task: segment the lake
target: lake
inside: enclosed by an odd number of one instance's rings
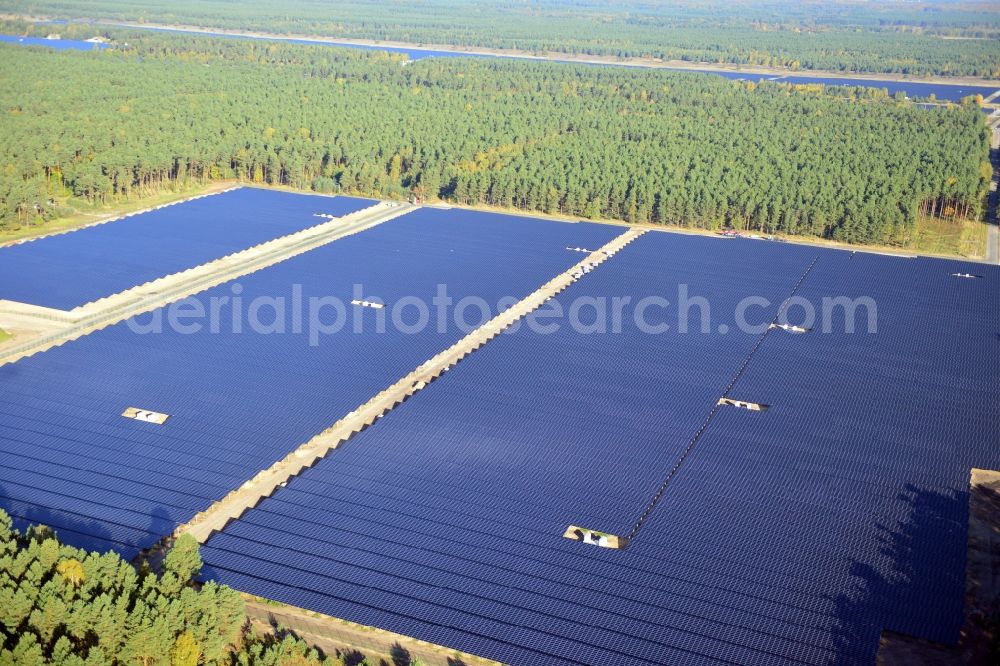
[[[768,80],[794,84],[819,84],[886,88],[890,96],[900,92],[911,98],[925,98],[935,95],[938,100],[957,102],[968,95],[981,94],[986,97],[996,91],[996,87],[975,86],[908,81],[882,81],[878,80],[814,76],[800,74],[780,76],[729,71],[708,70],[681,68],[664,68],[673,71],[693,72],[723,77],[732,80],[748,80],[755,81]],[[261,37],[245,35],[236,35],[207,31],[194,31],[142,25],[144,29],[193,35],[248,39],[259,39],[305,45],[350,48],[369,51],[380,51],[404,55],[413,61],[435,57],[494,57],[514,59],[529,59],[522,56],[504,55],[469,54],[452,51],[323,41],[295,38]],[[69,40],[54,40],[6,35],[0,35],[0,41],[16,42],[28,45],[38,45],[58,49],[90,50],[95,46],[88,42]],[[593,63],[610,66],[617,66],[613,63]],[[558,59],[554,62],[576,62]]]
[[[734,80],[748,80],[757,81],[766,80],[794,84],[820,84],[883,88],[887,89],[890,96],[900,92],[909,97],[924,98],[934,95],[940,100],[957,102],[968,95],[981,94],[985,97],[997,91],[998,87],[990,87],[907,81],[879,81],[867,79],[794,75],[780,76],[706,70],[683,70],[717,75]]]
[[[940,100],[958,102],[967,95],[981,94],[985,97],[995,92],[997,88],[905,81],[876,81],[868,79],[858,79],[801,75],[801,74],[781,76],[728,71],[676,68],[662,68],[672,71],[693,72],[718,76],[733,80],[771,80],[795,84],[817,84],[886,88],[890,96],[900,91],[909,97],[926,98],[933,94]],[[206,35],[250,39],[261,39],[306,45],[339,47],[404,54],[414,61],[434,57],[462,57],[522,59],[539,59],[523,56],[496,54],[469,54],[452,51],[437,50],[414,47],[398,47],[290,38],[264,37],[152,27],[144,27],[149,29],[195,35]],[[582,63],[578,61],[553,59],[554,62],[577,64],[592,64],[604,66],[619,66],[614,63]]]
[[[13,35],[8,35],[0,34],[0,42],[4,42],[20,44],[26,46],[41,46],[58,50],[77,50],[88,51],[98,48],[106,48],[108,45],[101,44],[97,44],[80,40],[49,39],[37,37],[28,37]]]

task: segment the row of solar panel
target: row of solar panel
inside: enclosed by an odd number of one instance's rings
[[[603,486],[616,487],[613,479],[606,483],[603,477],[604,469],[598,468],[599,474],[595,476],[592,483],[581,483],[581,476],[570,469],[562,470],[566,479],[576,483],[582,494],[582,498],[574,498],[567,503],[565,513],[567,519],[561,520],[554,517],[546,521],[535,516],[527,523],[522,515],[516,515],[509,521],[500,519],[496,516],[491,516],[489,520],[483,517],[473,517],[460,524],[461,528],[468,529],[467,524],[479,524],[485,533],[481,539],[486,543],[501,538],[507,540],[534,534],[536,539],[545,539],[561,533],[568,519],[573,517],[572,506],[576,504],[579,512],[591,509],[589,505],[595,503],[595,496],[600,504]],[[463,475],[463,480],[473,470],[480,470],[484,467],[491,472],[495,469],[490,464],[499,464],[505,459],[517,458],[516,451],[510,451],[510,446],[517,446],[516,442],[506,441],[502,443],[508,448],[501,449],[504,454],[484,460],[477,450],[472,452],[467,456],[475,460],[471,461],[459,457],[456,450],[463,446],[474,447],[480,442],[456,437],[454,439],[455,447],[450,446],[452,439],[436,438],[433,445],[436,451],[432,454],[421,447],[419,457],[410,456],[422,469],[414,470],[413,464],[408,464],[407,469],[411,471],[424,472],[424,467],[431,467],[442,459],[449,460],[458,459],[451,465],[442,469],[436,474],[429,470],[421,476],[421,482],[425,487],[429,485],[434,488],[438,488],[447,483],[446,478],[451,473]],[[461,414],[466,412],[474,401],[455,402],[467,390],[472,391],[477,384],[484,385],[479,383],[480,378],[474,375],[470,377],[467,372],[455,372],[449,376],[448,403],[448,411],[452,414]],[[533,477],[535,483],[526,482],[522,484],[518,477],[521,467],[512,473],[509,467],[497,467],[496,492],[503,492],[509,497],[516,497],[519,501],[523,496],[519,491],[521,485],[527,486],[529,492],[537,493],[539,487],[547,487],[538,485],[537,478]],[[540,432],[532,425],[518,429],[518,436],[529,436],[535,438],[524,448],[534,450],[534,460],[526,455],[525,464],[539,466],[539,462],[549,463],[558,450],[558,446],[546,447],[543,451],[538,447],[544,445],[538,441],[552,435],[543,428]],[[523,414],[525,405],[521,405],[522,411],[511,407],[510,403],[504,403],[496,410],[501,420],[495,424],[492,420],[486,424],[476,419],[476,425],[488,438],[501,437],[505,434],[502,428],[498,432],[496,428],[502,425],[503,415],[509,421],[513,415]],[[427,516],[415,516],[412,508],[407,509],[406,503],[413,501],[411,497],[405,501],[398,499],[393,503],[399,504],[399,509],[407,512],[398,519],[400,524],[415,527],[418,520],[433,520],[434,514],[443,514],[448,507],[436,504],[429,510]],[[474,359],[468,362],[478,364],[482,359],[479,354],[495,354],[499,363],[505,359],[508,364],[518,359],[519,354],[512,352],[506,338],[503,346],[492,346],[480,351]],[[463,484],[468,495],[461,500],[460,506],[467,508],[469,504],[469,496],[481,493],[489,493],[490,485],[484,485],[482,477],[477,477]],[[729,360],[730,362],[726,368],[720,367],[720,373],[710,389],[716,393],[726,384],[732,369],[732,362],[739,360],[739,354],[734,354]],[[583,586],[582,593],[603,602],[615,603],[616,599],[614,591],[609,589],[589,590]],[[553,352],[557,353],[563,341],[553,340],[551,345],[547,345],[544,351],[537,353],[536,358],[547,358],[549,353]],[[546,387],[535,392],[532,386],[526,387],[522,384],[519,388],[527,396],[554,395]],[[601,386],[591,386],[584,383],[587,377],[577,377],[574,381],[583,390],[601,390]],[[634,493],[633,501],[641,508],[639,502],[648,497],[648,487],[644,492]],[[631,350],[638,360],[648,362],[655,352],[645,355],[640,351]],[[476,397],[484,398],[483,403],[496,404],[496,398],[492,391],[485,391],[489,395]],[[515,367],[508,367],[509,376],[518,377],[525,368]],[[705,416],[703,410],[693,415],[689,422],[695,425]],[[662,340],[656,341],[648,336],[634,336],[639,340],[666,345],[666,341]],[[408,434],[407,448],[414,451],[414,434],[411,430]],[[441,381],[431,389],[440,395],[445,389],[445,382]],[[733,284],[740,282],[740,267],[733,269]],[[456,535],[449,533],[437,534],[438,539],[453,540]],[[620,356],[606,357],[605,363],[612,365],[620,361]],[[323,503],[328,507],[335,498],[328,494],[323,496]],[[786,275],[783,291],[787,293],[795,279],[789,281]],[[751,336],[746,336],[743,352],[744,356],[749,344],[755,339]],[[366,507],[363,512],[370,517],[374,508],[380,505],[376,503],[375,505]],[[777,289],[771,296],[780,302],[782,289]],[[378,429],[382,429],[391,422],[389,416],[380,423]],[[656,434],[657,428],[650,428],[642,434],[647,436]],[[416,410],[422,396],[418,396],[411,401]],[[364,449],[364,441],[358,441],[351,447],[357,446],[359,451]],[[595,345],[608,341],[598,336],[594,336]],[[568,435],[574,439],[579,436],[579,430],[575,430]],[[578,449],[578,443],[574,440],[568,450]],[[602,446],[611,448],[613,442],[601,441]],[[634,456],[639,457],[643,452],[642,447],[638,447]],[[656,466],[660,469],[654,469],[654,476],[662,473],[662,466]],[[683,433],[685,443],[693,428],[689,428],[687,433]],[[798,271],[801,272],[806,265],[799,261]],[[575,342],[579,342],[570,331],[567,335]],[[610,269],[614,269],[616,261],[606,265]],[[547,513],[551,512],[551,507],[540,507]],[[540,379],[544,381],[544,373],[536,372]],[[579,283],[583,285],[592,286],[589,280]],[[610,417],[614,413],[610,411],[601,418]],[[590,362],[590,357],[584,357],[583,364]],[[588,375],[592,376],[596,374],[592,367]],[[630,294],[636,292],[627,290],[619,293]],[[619,399],[619,406],[629,401]],[[485,544],[477,543],[473,547],[480,548]],[[346,497],[335,496],[342,501],[347,501]],[[388,500],[380,498],[375,502],[387,502]],[[483,410],[475,411],[475,416],[479,416]],[[545,483],[548,483],[550,475],[546,474]],[[699,340],[698,335],[690,337],[693,340]],[[645,460],[650,461],[650,455],[646,453]],[[558,458],[557,463],[564,464],[564,460]],[[583,502],[589,494],[590,502]],[[295,514],[302,508],[295,506]],[[602,657],[598,652],[594,657],[598,659]],[[526,414],[531,415],[530,404]],[[302,478],[303,483],[309,476],[308,474]],[[483,509],[490,511],[488,503]],[[503,514],[511,509],[504,507]],[[695,342],[693,347],[697,349],[699,343]],[[509,387],[509,383],[505,382],[502,386]],[[648,438],[644,443],[649,448]],[[637,247],[641,249],[641,243],[637,242]],[[546,338],[545,343],[549,342],[552,338]],[[671,394],[667,399],[677,397]],[[565,427],[565,421],[558,424]],[[554,464],[558,474],[559,466]],[[465,379],[459,384],[455,384],[461,379]],[[686,337],[677,339],[687,341]],[[572,424],[578,428],[581,424]],[[544,405],[543,410],[551,405]],[[438,450],[443,449],[438,457]],[[654,375],[662,373],[650,372]],[[654,286],[653,292],[658,293]],[[370,430],[373,434],[377,429]],[[719,365],[726,366],[726,362]],[[526,543],[523,547],[530,547]],[[432,440],[433,435],[427,438]],[[601,466],[606,469],[608,465]],[[547,494],[543,499],[548,499]],[[411,488],[406,492],[412,492]],[[748,291],[745,295],[753,292]],[[475,462],[474,466],[470,462]],[[465,471],[460,470],[464,467]]]
[[[605,530],[626,531],[760,339],[752,333],[647,335],[627,321],[622,335],[536,334],[525,329],[491,343],[208,542],[206,574],[247,591],[513,663],[871,663],[883,627],[890,626],[938,641],[953,638],[961,606],[968,468],[972,464],[998,465],[997,314],[986,306],[999,292],[997,271],[959,286],[948,274],[965,266],[812,249],[649,234],[559,296],[564,306],[578,295],[673,295],[681,283],[708,295],[713,312],[729,313],[747,295],[767,296],[759,318],[766,323],[815,257],[820,257],[796,293],[819,307],[822,297],[871,295],[878,307],[877,335],[770,332],[750,360],[731,393],[775,405],[766,414],[720,408],[637,537],[625,552],[597,549],[560,538],[569,522]],[[964,321],[955,353],[922,352],[952,336],[954,317]],[[921,299],[909,296],[914,284],[927,285]],[[940,412],[928,406],[944,397],[950,408]]]
[[[621,565],[620,553],[579,554],[580,545],[557,538],[568,522],[627,528],[691,433],[758,338],[754,334],[649,336],[628,325],[621,335],[581,335],[566,328],[551,337],[520,333],[489,344],[399,411],[421,415],[387,431],[395,413],[358,438],[342,453],[371,451],[372,456],[335,455],[336,467],[320,476],[321,464],[245,519],[251,525],[271,510],[282,518],[253,537],[287,545],[294,520],[330,521],[319,543],[313,522],[292,541],[302,553],[342,555],[332,546],[370,533],[410,567],[433,567],[458,594],[498,569],[512,569],[494,582],[525,576],[528,593],[559,581],[560,599],[590,598],[596,608],[565,616],[560,640],[525,629],[499,641],[494,630],[512,622],[507,610],[493,616],[413,614],[397,603],[382,611],[354,592],[337,599],[333,582],[312,592],[303,588],[294,561],[284,568],[242,557],[258,548],[234,528],[206,551],[211,573],[287,600],[347,616],[512,661],[543,658],[591,663],[667,658],[672,663],[731,655],[733,662],[775,663],[779,657],[818,662],[832,657],[868,659],[887,610],[845,603],[859,582],[854,562],[884,573],[900,559],[872,542],[872,515],[890,529],[905,525],[914,503],[897,477],[920,482],[923,493],[956,487],[962,465],[948,466],[950,449],[924,443],[936,464],[895,463],[876,429],[868,435],[881,454],[847,458],[838,449],[840,437],[855,436],[861,419],[846,419],[826,452],[811,446],[825,405],[814,385],[832,359],[819,353],[797,382],[785,387],[787,350],[769,358],[776,343],[800,344],[807,336],[769,335],[738,387],[760,368],[784,368],[768,375],[784,393],[802,394],[797,415],[813,427],[793,444],[766,431],[751,443],[768,452],[761,464],[739,469],[740,455],[725,437],[709,447],[711,433],[731,420],[742,433],[748,423],[776,423],[793,402],[781,400],[765,415],[721,411]],[[233,395],[218,403],[221,423],[176,421],[175,441],[148,429],[124,430],[123,448],[114,448],[120,420],[93,398],[121,380],[93,377],[69,389],[70,403],[50,400],[52,385],[74,365],[68,362],[27,373],[24,407],[17,397],[3,413],[4,444],[43,494],[19,487],[19,472],[5,475],[16,491],[0,488],[19,516],[37,515],[53,504],[64,507],[59,519],[81,535],[137,541],[136,533],[159,534],[212,487],[163,495],[168,504],[133,514],[117,514],[114,506],[133,501],[150,478],[141,466],[193,444],[180,467],[153,481],[168,490],[194,466],[213,465],[212,483],[226,489],[240,473],[229,459],[243,445],[242,430],[261,410]],[[739,284],[747,273],[757,273],[771,304],[760,316],[766,322],[816,251],[757,243],[661,237],[642,239],[563,295],[561,303],[581,295],[674,295],[682,282],[726,314],[755,289]],[[198,344],[160,346],[142,354],[159,336],[125,335],[115,343],[127,362],[149,377],[165,362],[226,368],[228,382],[248,381],[255,373],[236,371],[242,355],[261,354],[258,366],[290,383],[323,386],[317,374],[302,371],[312,352],[272,358],[273,348],[250,343],[219,362],[220,349]],[[886,287],[900,271],[900,259],[881,266],[864,255],[824,253],[802,286],[831,296],[845,276],[868,275]],[[671,603],[676,594],[681,606],[664,606],[665,625],[683,630],[643,633],[607,637],[596,647],[579,638],[601,613],[624,612],[643,619],[634,603]],[[91,432],[84,464],[104,471],[138,440],[137,465],[114,481],[118,497],[88,476],[68,475],[36,451],[64,454],[75,449],[74,432],[83,424]],[[939,335],[948,317],[959,317],[965,334],[987,332],[996,321],[974,319],[996,285],[970,279],[967,301],[948,294],[955,280],[927,297],[945,319],[922,326]],[[886,609],[922,604],[907,615],[917,630],[941,618],[925,601],[934,594],[915,583],[887,597]],[[676,616],[745,629],[733,643],[680,624]],[[975,364],[969,376],[995,377],[996,359],[975,343],[960,350]],[[846,376],[864,367],[865,337],[837,347],[834,361],[857,355]],[[935,528],[946,536],[936,552],[956,558],[955,520],[945,520]],[[896,290],[879,297],[899,304],[888,311],[890,325],[915,306]],[[793,470],[812,471],[818,453],[826,467],[814,493]],[[928,281],[952,264],[911,262]],[[592,226],[565,225],[577,245],[602,242],[580,238]],[[240,564],[225,568],[213,551],[233,548]],[[990,441],[967,441],[969,451],[988,458]],[[502,221],[520,239],[529,220]],[[862,410],[875,398],[861,388],[852,392]],[[947,565],[938,588],[955,590]],[[394,565],[379,559],[378,573],[394,577]],[[510,255],[523,256],[536,246],[530,239]],[[367,433],[380,433],[374,448],[362,446]],[[492,238],[478,248],[488,256],[497,249]],[[261,336],[230,336],[227,347]],[[988,425],[994,411],[971,408]],[[427,549],[409,563],[403,556],[416,548]],[[293,490],[310,502],[281,499]],[[530,596],[533,612],[551,613]],[[165,388],[164,397],[185,388],[179,383]],[[25,409],[40,407],[42,411],[25,420]],[[799,636],[803,617],[811,633]]]
[[[66,540],[93,547],[113,547],[130,557],[318,433],[464,334],[453,321],[409,335],[389,325],[383,334],[374,331],[376,312],[359,308],[366,325],[362,334],[354,334],[350,326],[311,345],[306,334],[267,335],[231,329],[234,284],[225,284],[197,296],[203,304],[214,298],[231,298],[220,310],[221,330],[186,334],[169,326],[161,333],[137,334],[125,322],[0,368],[0,446],[6,454],[0,469],[0,505],[21,520],[36,520],[77,535]],[[349,296],[355,282],[390,301],[411,294],[429,302],[441,282],[456,299],[475,295],[495,304],[502,296],[522,297],[581,258],[564,248],[571,244],[602,245],[622,231],[614,227],[586,224],[560,224],[479,213],[429,210],[415,212],[240,279],[242,301],[288,295],[297,284],[303,297]],[[121,418],[121,413],[129,405],[170,415],[163,426]]]
[[[222,193],[162,207],[70,233],[61,234],[0,249],[0,298],[60,309],[71,309],[161,277],[185,270],[248,248],[329,221],[314,215],[319,212],[340,216],[355,212],[375,204],[372,200],[349,197],[324,197],[250,188],[240,188]]]
[[[991,268],[979,282],[954,281],[955,264],[924,259],[901,266],[888,259],[857,255],[858,270],[845,275],[816,275],[818,284],[839,282],[840,293],[869,296],[879,306],[878,334],[821,335],[811,339],[775,336],[755,359],[736,389],[768,401],[773,395],[782,407],[768,412],[766,420],[751,422],[726,417],[713,424],[697,453],[708,458],[692,462],[687,471],[699,483],[709,483],[745,500],[741,513],[761,526],[760,541],[766,543],[806,523],[818,548],[843,551],[842,540],[825,545],[824,534],[837,528],[831,521],[843,522],[860,543],[846,542],[855,588],[873,597],[862,602],[846,593],[853,589],[842,583],[840,598],[855,605],[871,627],[886,627],[943,642],[954,642],[961,620],[969,467],[1000,465],[996,379],[998,358],[994,339],[1000,320],[988,304],[997,294],[997,274]],[[767,520],[777,503],[784,503],[784,521]],[[726,522],[720,541],[733,536]],[[791,533],[788,539],[801,544],[803,535]],[[744,467],[748,458],[755,462],[749,474]],[[812,298],[821,294],[807,281]],[[814,556],[805,550],[798,559]]]

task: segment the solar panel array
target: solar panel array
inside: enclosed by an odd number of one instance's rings
[[[71,309],[158,278],[182,271],[257,245],[328,221],[316,213],[341,216],[372,206],[376,201],[351,197],[324,197],[253,188],[241,188],[127,216],[114,221],[17,245],[0,248],[0,298],[60,309]]]
[[[803,296],[816,303],[829,294],[871,298],[878,305],[877,334],[845,334],[841,315],[830,334],[770,336],[733,390],[743,397],[775,405],[762,419],[730,411],[716,419],[700,443],[676,489],[676,502],[658,518],[657,540],[663,545],[677,538],[696,521],[679,510],[683,503],[699,504],[698,524],[709,518],[720,526],[701,545],[742,542],[744,563],[762,569],[779,561],[784,580],[803,575],[821,579],[836,612],[831,631],[834,647],[875,646],[881,627],[943,643],[955,643],[962,620],[970,467],[1000,469],[1000,318],[996,306],[1000,285],[997,268],[927,259],[909,261],[859,253],[847,261],[822,260],[803,286]],[[856,325],[865,331],[867,314],[862,309]],[[982,278],[961,278],[952,274],[982,274]]]
[[[621,334],[539,333],[523,327],[490,343],[209,540],[204,550],[205,575],[248,592],[514,664],[773,664],[872,663],[883,627],[945,642],[955,640],[961,615],[969,467],[1000,467],[1000,320],[996,307],[1000,276],[996,268],[925,259],[912,260],[748,241],[646,234],[557,297],[566,309],[579,296],[664,296],[678,306],[680,284],[711,304],[709,331],[679,334],[675,308],[666,334],[646,335],[626,316]],[[735,309],[745,296],[764,296],[770,304],[746,310],[751,323],[768,323],[801,279],[797,293],[820,308],[823,296],[870,296],[877,302],[877,333],[842,334],[842,314],[833,315],[833,332],[745,334],[732,327]],[[689,444],[695,445],[628,549],[620,551],[597,548],[561,537],[568,524],[626,534]],[[735,378],[730,397],[772,405],[765,413],[714,405]],[[700,313],[693,306],[689,326],[698,331]]]
[[[273,463],[465,334],[453,320],[410,334],[391,326],[378,333],[379,310],[346,307],[363,325],[359,335],[349,322],[340,333],[322,336],[311,346],[306,323],[297,333],[292,318],[294,293],[299,290],[304,314],[311,298],[335,297],[349,304],[355,284],[361,284],[364,296],[391,304],[409,295],[429,302],[442,282],[456,301],[474,295],[493,303],[506,296],[522,297],[581,259],[566,245],[603,245],[622,229],[594,224],[558,224],[523,218],[460,211],[420,210],[311,251],[196,296],[208,313],[213,299],[220,304],[217,334],[208,326],[190,334],[167,326],[162,333],[139,334],[124,322],[0,368],[0,507],[12,514],[20,526],[30,521],[52,525],[69,544],[101,550],[114,549],[130,557]],[[285,298],[286,333],[262,334],[249,330],[249,306],[256,297]],[[165,425],[133,421],[120,415],[129,406],[170,415]],[[273,308],[264,307],[259,317],[263,324],[274,322]],[[233,309],[243,312],[240,333],[231,324]],[[320,319],[332,324],[335,310],[327,308]],[[155,320],[156,313],[135,319],[145,326]]]

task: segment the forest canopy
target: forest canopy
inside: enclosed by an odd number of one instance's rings
[[[4,114],[0,136],[0,224],[20,225],[54,215],[61,196],[100,202],[143,196],[188,182],[226,179],[373,196],[420,196],[580,216],[714,228],[721,226],[828,237],[851,242],[901,242],[911,231],[919,214],[979,217],[989,181],[987,129],[976,106],[922,109],[873,89],[738,82],[691,73],[489,59],[444,58],[413,61],[383,53],[252,41],[156,34],[134,39],[131,47],[95,52],[55,52],[12,45],[0,47],[0,108]]]
[[[0,509],[0,664],[31,666],[273,666],[343,666],[343,659],[326,659],[299,639],[264,636],[248,629],[243,599],[237,591],[211,582],[199,587],[192,582],[202,565],[197,543],[189,536],[181,537],[167,554],[159,576],[145,566],[137,569],[114,553],[89,552],[62,544],[51,530],[36,525],[19,532],[8,514]]]
[[[1000,77],[1000,10],[995,3],[887,0],[876,3],[841,0],[812,0],[807,2],[703,0],[624,0],[612,3],[596,0],[537,0],[529,3],[491,0],[424,0],[420,2],[388,3],[377,0],[284,0],[279,3],[263,0],[174,0],[168,4],[158,0],[11,0],[5,3],[7,13],[38,16],[78,17],[336,37],[605,56],[641,57],[809,70]]]

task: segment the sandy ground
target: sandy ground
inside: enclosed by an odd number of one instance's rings
[[[486,666],[498,663],[405,636],[376,628],[356,624],[328,616],[281,604],[264,603],[245,594],[247,614],[256,628],[264,632],[282,631],[291,633],[323,651],[326,656],[342,655],[349,664],[358,662],[362,654],[367,657],[369,665],[410,663],[415,659],[428,666]]]
[[[1000,230],[995,219],[988,231],[988,246],[986,259],[986,263],[995,264],[1000,264]]]
[[[994,126],[991,135],[991,160],[994,170],[992,185],[994,189],[991,193],[988,206],[988,221],[990,225],[988,231],[986,262],[993,264],[1000,264],[1000,126]]]

